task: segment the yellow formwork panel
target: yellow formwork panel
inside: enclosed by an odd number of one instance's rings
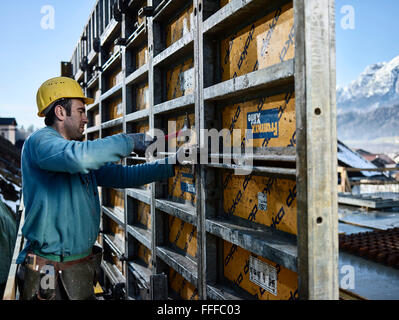
[[[138,25],[140,25],[145,21],[146,17],[145,15],[141,17],[137,14],[137,19]],[[143,0],[140,6],[140,8],[147,6],[148,3],[147,0],[144,1]]]
[[[97,86],[95,92],[94,90],[94,94],[93,98],[96,100],[94,101],[98,101],[100,99],[101,93],[101,91]]]
[[[112,129],[106,129],[105,132],[104,137],[110,136],[121,133],[124,131],[120,128],[114,128]]]
[[[196,204],[196,192],[195,185],[196,177],[192,167],[185,166],[181,166],[177,165],[175,168],[175,176],[168,179],[168,194],[173,198],[179,199],[188,202],[192,204]],[[173,117],[168,119],[168,134],[181,130],[184,126],[186,115],[181,115],[183,116]],[[181,146],[186,143],[183,137],[178,138],[174,138],[168,141],[168,144],[172,149],[177,150]],[[187,114],[189,121],[190,129],[195,130],[195,113]]]
[[[223,189],[223,200],[224,212],[229,215],[234,215],[252,222],[258,223],[264,225],[295,235],[297,234],[297,211],[296,188],[296,181],[280,179],[273,177],[256,176],[252,174],[245,176],[235,175],[230,172],[224,172],[223,177],[224,184]]]
[[[168,47],[172,44],[180,39],[186,34],[190,32],[193,27],[193,7],[192,5],[186,9],[176,18],[170,23],[166,27],[166,46]]]
[[[147,229],[150,229],[151,227],[151,213],[150,206],[144,203],[139,201],[138,203],[137,212],[137,221],[143,225],[147,227]]]
[[[173,199],[178,199],[191,204],[195,206],[196,200],[196,176],[191,167],[184,166],[180,166],[176,165],[175,168],[175,176],[168,179],[168,192],[169,196]]]
[[[298,274],[262,257],[260,257],[238,246],[225,241],[224,240],[223,254],[224,272],[224,276],[235,284],[239,286],[250,294],[261,300],[285,300],[298,299]],[[274,282],[272,285],[276,290],[275,294],[263,288],[250,280],[250,255],[257,259],[276,269],[277,277],[277,282]]]
[[[278,9],[236,33],[222,40],[221,45],[221,54],[222,82],[260,69],[294,58],[295,53],[294,44],[294,23],[293,4],[291,3]]]
[[[110,234],[115,237],[116,241],[117,240],[116,242],[120,242],[125,240],[124,235],[125,235],[124,230],[119,224],[112,219],[107,216],[104,216],[108,223],[109,233]]]
[[[140,243],[138,243],[138,247],[137,252],[138,258],[144,262],[146,264],[147,268],[152,268],[152,260],[151,249],[150,251],[147,247]]]
[[[108,217],[104,217],[108,222],[108,226],[109,230],[108,235],[109,235],[120,250],[124,251],[125,243],[125,232],[123,228],[117,223]],[[120,271],[124,274],[124,269],[123,262],[120,261],[114,252],[111,252],[111,257],[113,264],[115,264]]]
[[[149,46],[145,45],[136,52],[136,69],[137,69],[144,65],[148,62],[148,47]]]
[[[116,119],[121,117],[123,116],[123,112],[122,97],[118,97],[113,99],[108,102],[108,115],[109,119],[108,120]]]
[[[112,189],[109,189],[109,203],[110,207],[119,209],[119,210],[123,211],[124,209],[124,193],[120,191]]]
[[[136,126],[136,132],[139,133],[145,133],[149,131],[149,126],[148,121],[140,121],[142,122],[138,122]]]
[[[195,258],[197,254],[197,231],[196,227],[179,219],[179,218],[173,216],[169,216],[169,241],[185,252],[192,257]]]
[[[140,110],[149,109],[149,87],[148,83],[141,83],[143,84],[139,84],[136,88],[136,111]]]
[[[183,96],[188,95],[193,93],[195,84],[194,80],[194,67],[193,58],[191,58],[178,65],[167,71],[166,82],[167,100],[171,100]]]
[[[108,85],[108,89],[110,89],[112,88],[121,82],[123,77],[123,73],[121,68],[117,68],[114,70],[109,74],[107,83]]]
[[[269,97],[264,97],[241,103],[225,106],[222,110],[222,127],[230,130],[231,136],[231,142],[232,146],[237,147],[241,145],[243,147],[249,142],[254,147],[296,147],[296,124],[295,101],[295,94],[292,90],[284,93]],[[245,130],[252,130],[252,140],[246,141]],[[241,134],[234,135],[234,130],[241,129]]]
[[[126,276],[124,264],[123,262],[119,260],[118,256],[113,252],[111,252],[111,258],[112,262],[123,275]]]
[[[101,120],[99,112],[99,108],[97,108],[92,112],[93,126],[96,126],[101,124]]]
[[[183,128],[185,124],[186,115],[182,115],[178,116],[170,117],[168,119],[168,132],[165,134],[171,134],[177,132]],[[176,137],[172,138],[168,141],[168,145],[172,148],[176,149],[186,143],[185,139],[182,135],[180,138]],[[189,113],[187,115],[189,123],[189,127],[188,129],[195,131],[195,113]]]
[[[231,0],[220,0],[220,7],[222,7],[228,4]]]
[[[179,296],[183,299],[186,300],[197,300],[199,299],[198,292],[197,288],[189,282],[184,278],[177,272],[172,268],[170,268],[169,273],[168,281],[169,283],[169,287]]]

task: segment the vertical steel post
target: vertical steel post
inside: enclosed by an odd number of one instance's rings
[[[336,156],[337,148],[335,86],[335,45],[334,0],[294,0],[295,18],[296,55],[295,62],[295,80],[297,123],[297,166],[298,244],[299,294],[300,299],[338,299],[339,290],[338,285],[338,228],[337,205],[337,160]]]

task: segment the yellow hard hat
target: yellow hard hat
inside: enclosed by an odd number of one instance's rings
[[[87,98],[84,94],[82,89],[78,82],[71,78],[65,77],[56,77],[46,81],[42,84],[38,90],[36,98],[37,102],[38,110],[38,117],[44,117],[43,111],[52,103],[62,98],[75,98],[82,99],[85,104],[92,104],[95,100],[91,98]]]

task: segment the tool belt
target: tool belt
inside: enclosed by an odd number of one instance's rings
[[[91,254],[83,258],[65,262],[61,262],[50,260],[33,253],[28,253],[23,266],[23,278],[22,300],[52,300],[65,298],[71,300],[80,300],[95,299],[93,285],[96,284],[102,257],[102,248],[94,246]]]

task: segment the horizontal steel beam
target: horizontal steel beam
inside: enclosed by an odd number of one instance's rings
[[[148,79],[148,64],[145,64],[136,70],[128,76],[127,76],[125,80],[126,86],[142,82]]]
[[[109,208],[105,206],[102,206],[102,211],[110,218],[117,223],[124,229],[124,213],[122,212],[118,212],[117,210]]]
[[[245,249],[281,265],[297,273],[297,248],[296,241],[289,235],[285,236],[282,232],[275,232],[272,230],[255,230],[251,228],[237,225],[224,220],[210,219],[206,219],[206,231],[223,239]]]
[[[155,114],[159,114],[172,111],[177,111],[175,110],[186,108],[186,107],[194,105],[194,94],[190,94],[185,96],[184,96],[171,100],[158,104],[153,107],[153,113]]]
[[[137,225],[131,226],[133,225],[127,225],[127,232],[132,236],[138,241],[150,250],[151,250],[151,231]]]
[[[192,206],[188,204],[183,204],[172,201],[156,199],[156,208],[160,210],[176,217],[186,222],[195,226],[197,225],[197,217],[195,211],[195,207]]]
[[[197,280],[198,282],[197,264],[191,260],[169,248],[165,247],[156,247],[156,254],[167,264],[175,270],[181,275],[188,281],[196,287],[198,287]]]
[[[189,56],[193,54],[193,47],[194,37],[193,32],[189,32],[180,39],[168,47],[160,53],[154,57],[153,62],[154,67],[158,67],[159,65],[163,65],[169,62],[174,59],[184,56]]]
[[[125,189],[127,194],[127,195],[131,197],[147,204],[150,205],[151,201],[151,195],[150,190],[146,190],[135,188],[127,188],[129,189]]]
[[[244,75],[220,83],[204,89],[204,100],[206,101],[221,100],[246,95],[251,92],[269,88],[286,84],[294,80],[294,61],[293,59]]]

